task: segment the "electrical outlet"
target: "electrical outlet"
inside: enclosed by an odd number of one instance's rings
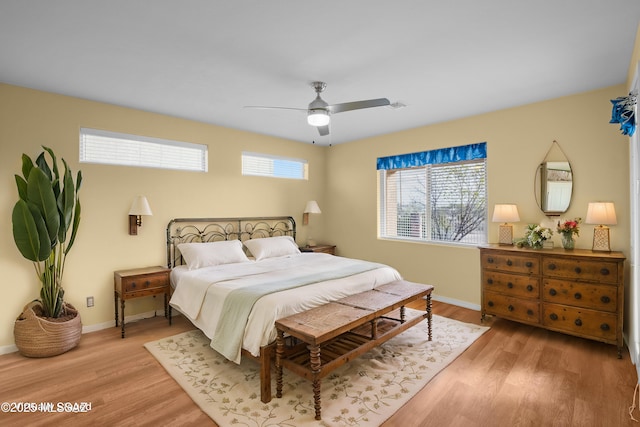
[[[94,305],[94,297],[92,296],[90,296],[86,298],[86,303],[87,307],[93,307]]]

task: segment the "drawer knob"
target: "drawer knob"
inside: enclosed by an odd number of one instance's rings
[[[610,274],[609,270],[606,268],[602,268],[600,271],[601,275],[604,275],[605,276]]]
[[[490,307],[493,307],[494,305],[493,301],[488,301],[487,305]]]
[[[581,268],[579,267],[575,267],[574,270],[576,274],[580,274],[581,272]]]
[[[511,289],[512,289],[514,285],[513,284],[512,282],[508,282],[507,287]]]
[[[512,260],[507,260],[506,264],[509,266],[512,266],[513,264]]]
[[[509,309],[507,310],[511,312],[515,309],[513,305],[509,305],[507,308]]]
[[[551,313],[549,317],[551,318],[549,319],[556,321],[554,320],[558,320],[558,318],[557,314],[553,313]]]
[[[582,297],[581,293],[577,292],[574,294],[574,298],[578,300],[582,298]]]
[[[604,323],[600,325],[600,329],[603,331],[608,331],[610,330],[610,326],[608,324]]]
[[[487,281],[487,282],[489,285],[493,284],[493,279],[489,278]]]
[[[558,292],[554,289],[552,287],[549,291],[549,293],[551,296],[555,296],[557,293]]]
[[[148,280],[146,280],[145,283],[145,287],[148,287],[149,286],[151,282]]]
[[[534,312],[533,314],[533,310],[529,309],[527,311],[527,315],[532,316],[533,316]]]
[[[576,326],[582,326],[582,322],[581,319],[576,319],[574,322]]]
[[[530,292],[533,291],[533,287],[530,283],[529,286],[528,284],[526,288],[528,292],[529,290]]]
[[[135,282],[131,282],[131,286],[132,288],[136,288],[136,283]]]
[[[494,263],[494,259],[492,257],[488,257],[487,260],[488,263]]]
[[[549,270],[554,270],[556,269],[556,265],[552,263],[548,265]]]
[[[605,295],[600,298],[601,302],[606,304],[609,303],[610,303],[611,299],[607,296]]]
[[[526,267],[531,268],[533,265],[534,264],[530,261],[528,261],[525,263]]]

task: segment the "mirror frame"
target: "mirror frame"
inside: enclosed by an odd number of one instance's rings
[[[548,216],[559,216],[567,211],[571,204],[573,192],[573,188],[575,181],[571,164],[558,143],[554,140],[550,148],[542,161],[536,170],[536,175],[534,181],[534,194],[536,203],[542,212]],[[570,180],[571,184],[567,202],[563,210],[552,210],[546,209],[546,201],[547,188],[546,183],[548,182],[549,170],[548,165],[554,163],[566,163],[571,178]],[[556,153],[555,157],[549,157],[556,146],[561,156]],[[553,169],[557,171],[562,169]]]

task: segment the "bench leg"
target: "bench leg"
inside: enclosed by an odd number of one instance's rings
[[[273,351],[271,345],[269,345],[260,347],[260,373],[261,395],[261,400],[263,403],[267,403],[271,401],[272,397],[271,392],[271,364]]]
[[[284,332],[280,330],[277,330],[276,347],[276,358],[275,362],[276,370],[276,397],[280,398],[282,397],[283,379],[283,373],[282,360],[284,353]]]
[[[314,406],[315,410],[315,420],[321,420],[321,380],[319,377],[321,369],[320,348],[318,345],[309,345],[310,357],[310,366],[313,377]]]
[[[431,294],[429,293],[425,298],[426,302],[426,306],[428,325],[428,340],[432,342],[432,305]]]

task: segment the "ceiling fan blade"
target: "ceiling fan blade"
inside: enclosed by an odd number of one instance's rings
[[[259,109],[275,109],[290,110],[306,112],[309,111],[305,108],[303,109],[299,108],[285,107],[263,106],[245,106],[242,108]]]
[[[332,113],[337,113],[359,109],[369,108],[374,107],[385,106],[390,105],[390,101],[386,98],[377,98],[379,99],[364,100],[331,105],[328,106],[329,111]]]
[[[323,136],[329,135],[329,125],[324,125],[326,126],[318,126],[317,128],[320,135]]]

